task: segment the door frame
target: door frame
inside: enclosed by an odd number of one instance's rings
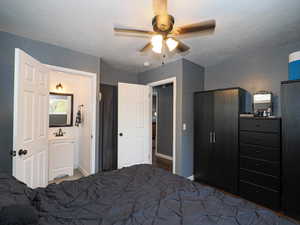
[[[97,108],[97,101],[98,97],[97,92],[97,74],[78,70],[76,70],[68,68],[44,64],[47,68],[53,71],[55,71],[69,73],[76,75],[79,75],[88,77],[92,79],[92,86],[93,84],[92,93],[92,120],[90,120],[95,122],[91,124],[92,129],[91,133],[93,138],[92,139],[90,153],[90,174],[92,174],[96,173],[96,143],[96,138],[97,118],[97,114],[96,116]],[[88,174],[84,174],[85,176]]]
[[[151,115],[150,124],[151,122],[150,126],[152,130],[152,106],[153,108],[152,98],[153,88],[157,86],[168,84],[173,84],[173,148],[172,167],[172,171],[175,175],[176,173],[176,114],[177,92],[176,81],[176,77],[171,77],[166,79],[154,82],[148,83],[147,85],[151,87],[151,111],[150,117]],[[152,160],[152,136],[153,134],[151,129],[151,135],[150,133],[151,141],[151,162]]]

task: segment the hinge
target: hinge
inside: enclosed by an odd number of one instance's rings
[[[16,155],[16,151],[14,150],[13,149],[10,153],[11,156],[15,157]]]

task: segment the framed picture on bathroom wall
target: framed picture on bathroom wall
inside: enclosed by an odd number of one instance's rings
[[[49,127],[69,127],[73,126],[73,110],[74,98],[73,94],[62,93],[58,93],[50,92],[49,97]]]

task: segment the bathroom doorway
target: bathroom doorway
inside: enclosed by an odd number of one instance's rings
[[[51,70],[49,77],[49,81],[50,103],[51,103],[52,96],[66,96],[72,95],[72,104],[69,104],[71,109],[66,111],[72,112],[71,125],[67,124],[62,126],[56,124],[52,126],[54,119],[59,118],[56,112],[53,120],[50,114],[49,121],[49,182],[60,182],[64,180],[77,179],[83,176],[87,176],[93,173],[93,165],[95,160],[93,158],[93,140],[95,135],[93,135],[93,111],[94,113],[93,100],[95,95],[93,92],[93,81],[92,77],[81,73],[80,74],[75,71],[71,71]],[[60,97],[57,101],[54,101],[56,107],[58,103],[64,103]],[[66,112],[57,112],[61,115],[65,116]],[[50,104],[49,110],[51,114],[52,108]]]
[[[96,172],[96,142],[95,138],[97,120],[96,116],[97,102],[97,76],[96,74],[43,64],[20,49],[15,49],[14,106],[14,135],[13,144],[14,151],[12,151],[13,161],[13,175],[19,180],[23,182],[32,188],[42,187],[47,186],[50,178],[63,176],[68,173],[72,174],[76,168],[76,146],[80,146],[87,154],[83,157],[85,160],[84,168],[77,167],[83,175],[88,175]],[[49,113],[50,109],[49,93],[53,90],[59,94],[70,92],[69,97],[57,98],[55,103],[57,107],[55,112],[62,118],[70,111],[69,99],[72,94],[74,96],[73,121],[68,118],[68,126],[61,127],[49,128]],[[81,93],[79,98],[75,92],[78,88],[71,90],[71,79],[81,81]],[[80,129],[74,127],[77,121],[81,131],[71,131],[70,128]],[[79,142],[77,137],[84,137]],[[53,135],[58,132],[61,135]],[[67,80],[62,80],[64,76]],[[52,172],[49,172],[51,167]]]

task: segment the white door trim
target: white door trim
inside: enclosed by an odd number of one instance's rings
[[[94,174],[96,171],[96,127],[97,119],[96,121],[97,103],[98,96],[97,93],[97,74],[78,70],[71,69],[63,67],[56,66],[44,64],[47,67],[51,70],[56,71],[74,74],[75,75],[87,76],[92,78],[93,89],[92,92],[92,120],[90,120],[95,122],[93,123],[92,124],[92,137],[93,135],[91,149],[90,168],[91,174]]]
[[[152,91],[154,87],[166,84],[168,84],[172,83],[173,85],[173,166],[172,164],[173,169],[173,173],[176,174],[176,110],[177,96],[176,77],[173,77],[166,79],[155,82],[149,83],[148,84],[152,89]],[[151,121],[151,128],[152,126],[152,97],[151,100],[151,118],[150,123]],[[151,133],[151,141],[152,139],[152,131]],[[152,150],[151,153],[152,155]]]

